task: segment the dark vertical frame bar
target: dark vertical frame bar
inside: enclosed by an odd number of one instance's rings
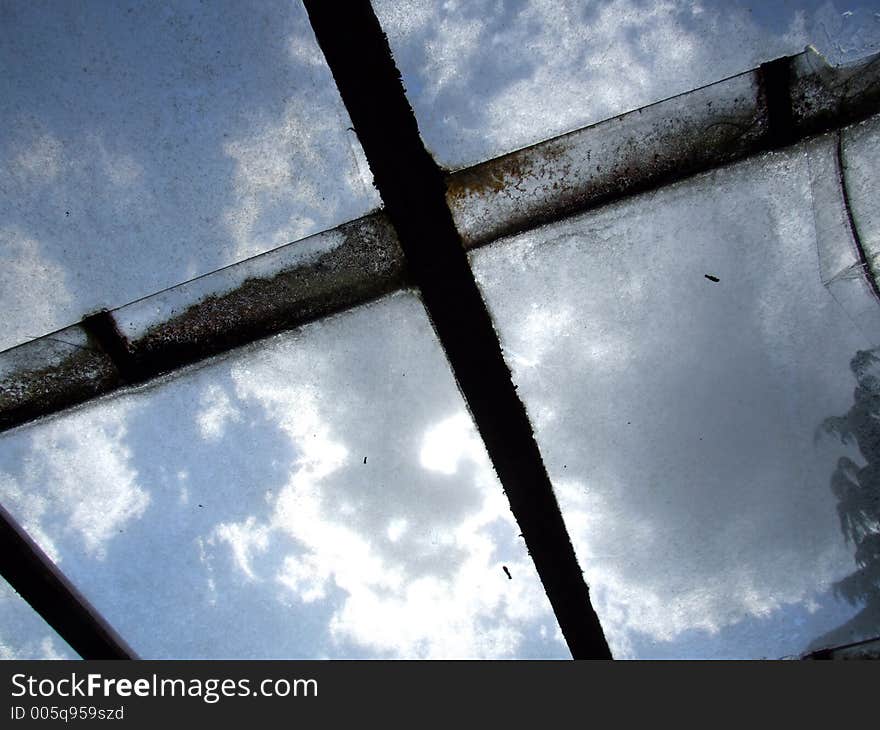
[[[333,2],[326,0],[304,0],[315,35],[333,74],[406,257],[408,268],[420,290],[430,317],[503,486],[571,652],[574,658],[612,658],[567,532],[524,407],[516,393],[493,326],[474,279],[462,243],[446,203],[444,175],[424,147],[388,43],[369,1]]]
[[[794,143],[798,137],[795,127],[791,93],[792,68],[791,57],[782,57],[760,65],[758,69],[758,77],[766,105],[768,129],[767,134],[767,144],[770,149],[777,149]]]
[[[129,384],[136,384],[146,379],[147,375],[140,370],[134,362],[128,351],[126,339],[119,330],[112,314],[108,311],[103,310],[83,318],[80,325],[89,336],[111,360],[124,383]]]
[[[100,615],[0,504],[0,572],[9,583],[83,659],[138,659],[137,655]]]

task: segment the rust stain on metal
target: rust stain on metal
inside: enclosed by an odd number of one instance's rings
[[[455,173],[448,178],[447,191],[449,202],[454,203],[472,196],[480,196],[489,193],[501,193],[514,181],[523,179],[532,168],[526,165],[526,161],[522,156],[514,154],[502,157],[482,165]]]
[[[711,110],[711,100],[706,105],[706,115],[687,119],[661,118],[650,124],[637,111],[504,156],[447,177],[447,199],[454,212],[466,219],[476,216],[462,225],[462,237],[468,249],[504,235],[509,235],[612,200],[666,184],[688,174],[741,157],[753,149],[765,131],[755,108],[755,100],[739,97],[727,101],[733,113],[720,117]],[[504,204],[493,213],[493,208],[501,198],[517,204]]]
[[[447,197],[466,248],[473,248],[503,236],[510,235],[635,194],[641,193],[777,146],[790,144],[828,129],[865,118],[880,109],[880,53],[856,67],[832,68],[814,50],[792,57],[780,59],[757,69],[503,156],[447,176]]]

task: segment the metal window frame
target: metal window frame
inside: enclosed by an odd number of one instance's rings
[[[424,147],[386,38],[367,0],[347,4],[343,14],[332,3],[304,0],[309,19],[364,149],[385,209],[115,309],[87,316],[81,322],[0,353],[0,433],[254,341],[411,286],[419,292],[501,482],[574,658],[611,658],[523,406],[468,263],[466,252],[506,236],[675,182],[730,163],[831,132],[837,133],[838,183],[865,281],[877,296],[876,273],[869,268],[849,205],[842,152],[843,128],[880,112],[880,53],[848,67],[831,68],[814,49],[768,62],[752,70],[459,171],[442,171]],[[0,573],[83,658],[137,658],[134,652],[0,506]],[[329,237],[342,242],[326,251],[321,243]],[[317,252],[311,256],[300,255],[309,245]],[[832,648],[815,655],[835,656]]]

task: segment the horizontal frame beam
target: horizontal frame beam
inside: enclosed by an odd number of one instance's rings
[[[373,300],[406,286],[407,282],[402,251],[385,214],[376,213],[168,289],[111,311],[92,314],[80,323],[0,353],[0,432],[112,392],[123,386],[142,383],[201,360],[328,315]]]
[[[774,60],[750,71],[729,78],[447,175],[447,200],[464,244],[468,249],[643,192],[657,188],[752,155],[781,147],[859,121],[880,111],[880,53],[852,66],[833,68],[810,47],[799,55]]]
[[[446,199],[463,246],[467,249],[697,174],[767,150],[844,127],[880,111],[880,54],[848,67],[832,68],[816,51],[809,49],[798,55],[780,58],[753,70],[445,176]],[[142,382],[241,345],[372,300],[409,284],[403,252],[385,213],[379,212],[166,290],[0,353],[0,432],[101,396],[129,384]]]

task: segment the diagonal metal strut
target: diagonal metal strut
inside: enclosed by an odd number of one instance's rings
[[[517,395],[489,315],[477,287],[446,200],[443,174],[423,145],[386,38],[368,1],[341,3],[304,0],[311,23],[364,150],[377,187],[400,240],[412,278],[419,287],[429,315],[507,495],[573,658],[610,658],[610,652],[589,595],[522,402]]]
[[[135,653],[15,521],[0,504],[0,573],[13,587],[83,659],[138,659]]]

